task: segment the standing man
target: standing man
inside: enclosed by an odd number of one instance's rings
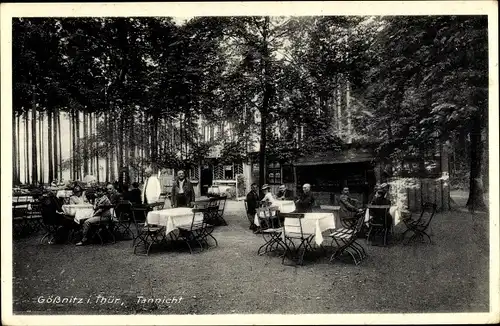
[[[148,167],[145,171],[147,178],[143,188],[142,195],[142,200],[144,204],[151,204],[156,203],[159,199],[161,192],[161,187],[160,182],[157,176],[153,174],[152,168]]]
[[[296,208],[295,212],[298,213],[307,213],[312,212],[312,208],[315,202],[315,200],[310,190],[311,190],[311,185],[307,183],[303,185],[303,192],[300,196],[295,202]]]
[[[195,196],[194,189],[191,183],[185,176],[185,172],[183,170],[179,170],[177,176],[177,178],[174,183],[172,187],[171,194],[172,207],[190,207],[191,203],[195,201]]]
[[[255,230],[257,229],[255,224],[254,223],[254,219],[259,203],[259,195],[257,189],[257,184],[253,183],[251,185],[251,191],[247,194],[246,198],[247,206],[247,217],[250,223],[250,228],[251,230]]]

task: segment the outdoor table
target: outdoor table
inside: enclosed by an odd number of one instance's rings
[[[166,228],[165,234],[168,234],[176,229],[181,226],[187,226],[191,225],[192,220],[193,216],[193,212],[191,208],[180,207],[182,208],[171,208],[153,211],[148,212],[146,222],[147,225],[156,225],[165,226]],[[203,219],[203,213],[197,213],[195,218],[195,222],[201,222]]]
[[[271,204],[271,207],[277,207],[280,212],[283,213],[291,213],[295,211],[295,202],[293,201],[285,200],[283,201],[279,200],[281,201],[276,201]],[[260,220],[258,214],[255,214],[254,221],[255,226],[260,226]],[[262,217],[264,216],[259,216]]]
[[[72,193],[73,194],[72,190],[58,190],[56,194],[56,197],[61,198],[67,198],[71,197]]]
[[[401,220],[401,211],[398,206],[391,206],[389,210],[389,214],[391,215],[393,223],[393,226],[395,226],[399,224]],[[370,221],[369,209],[366,209],[365,218],[365,223],[368,223],[369,219]]]
[[[314,234],[316,244],[321,245],[324,239],[322,233],[328,230],[335,229],[336,227],[335,222],[338,217],[336,216],[339,212],[325,213],[314,213],[305,213],[304,218],[300,220],[302,226],[302,230],[304,234]],[[292,228],[293,232],[300,232],[300,228],[299,219],[294,219],[286,218],[284,222],[285,226],[285,232],[291,228]],[[286,234],[283,232],[283,241]]]
[[[69,205],[62,205],[62,209],[65,214],[65,215],[69,216],[74,217],[74,219],[75,223],[80,224],[85,220],[93,216],[94,210],[93,206],[90,204],[85,204],[71,205],[67,204]]]

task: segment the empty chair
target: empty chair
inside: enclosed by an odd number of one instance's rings
[[[258,256],[263,254],[274,250],[279,246],[283,248],[286,252],[286,248],[282,242],[282,237],[283,227],[282,229],[280,218],[278,214],[279,212],[276,207],[270,207],[266,208],[261,208],[257,209],[257,214],[261,220],[261,224],[268,227],[261,229],[261,232],[265,241],[265,242],[258,250]],[[277,246],[274,248],[272,247]]]
[[[354,229],[350,228],[342,228],[334,230],[330,235],[332,242],[335,242],[336,248],[330,259],[331,262],[338,258],[342,256],[342,254],[347,253],[352,257],[355,264],[357,265],[367,256],[365,250],[362,245],[357,242],[357,235],[361,230],[364,223],[364,217],[360,216],[356,222]]]
[[[415,220],[411,219],[411,217],[403,220],[407,228],[403,234],[402,237],[405,245],[410,243],[412,241],[418,239],[423,240],[424,236],[428,238],[430,243],[432,243],[432,240],[427,232],[426,232],[429,227],[432,220],[435,214],[437,209],[437,204],[427,202],[422,205],[421,215],[420,213],[419,219]],[[405,241],[405,235],[409,232],[414,233],[409,239]]]
[[[283,219],[283,229],[284,239],[283,243],[285,247],[285,252],[283,256],[282,264],[284,264],[285,259],[288,253],[292,254],[292,260],[297,260],[298,264],[301,265],[303,264],[303,259],[306,251],[313,250],[311,243],[312,239],[314,238],[314,234],[310,233],[305,233],[303,229],[302,221],[306,215],[302,213],[279,213],[280,219]],[[294,241],[298,241],[297,240],[301,243],[296,247]]]
[[[387,236],[391,233],[392,229],[392,219],[389,213],[390,205],[368,205],[369,212],[371,217],[369,221],[369,227],[367,237],[367,242],[373,241],[373,237],[379,235],[383,236],[383,246],[387,245]]]

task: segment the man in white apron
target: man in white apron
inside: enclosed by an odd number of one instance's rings
[[[148,167],[145,171],[147,178],[144,185],[142,193],[142,201],[146,204],[150,204],[158,202],[161,192],[161,185],[159,180],[157,176],[153,174],[152,169]]]

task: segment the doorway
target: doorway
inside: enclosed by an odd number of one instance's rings
[[[210,165],[202,165],[201,170],[200,183],[201,187],[200,188],[201,196],[206,196],[208,192],[209,187],[212,185],[213,179],[213,173],[212,166]]]

